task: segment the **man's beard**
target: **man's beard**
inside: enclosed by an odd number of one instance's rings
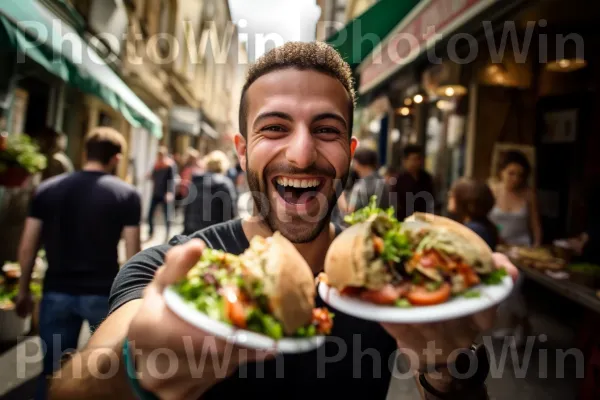
[[[269,227],[272,232],[279,231],[289,240],[294,243],[305,243],[313,241],[328,225],[332,213],[338,198],[346,184],[349,176],[349,165],[339,181],[334,178],[336,174],[334,168],[320,168],[315,166],[304,169],[298,169],[287,164],[282,164],[265,167],[263,177],[273,176],[272,172],[276,170],[278,174],[287,175],[319,175],[328,177],[333,180],[333,186],[330,194],[326,194],[327,198],[326,210],[318,221],[314,224],[314,228],[307,232],[300,234],[295,234],[290,238],[291,234],[284,229],[286,224],[293,224],[293,222],[283,222],[278,219],[275,211],[269,199],[268,186],[268,182],[264,178],[262,184],[257,172],[250,169],[246,160],[247,182],[248,186],[253,198],[256,211],[258,215]],[[273,196],[278,196],[277,192]]]

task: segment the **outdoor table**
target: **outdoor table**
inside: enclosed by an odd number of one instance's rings
[[[525,276],[543,285],[552,291],[565,297],[595,312],[600,314],[600,299],[596,295],[596,291],[588,287],[572,281],[568,279],[557,279],[548,275],[543,271],[522,265],[517,260],[510,259]]]
[[[523,265],[516,260],[510,259],[526,277],[533,280],[546,287],[553,292],[571,300],[585,307],[588,311],[583,319],[582,324],[577,329],[577,347],[583,351],[586,358],[584,370],[585,374],[579,389],[579,398],[585,399],[598,398],[590,394],[600,392],[596,378],[600,372],[600,341],[598,341],[597,328],[600,323],[600,298],[597,297],[596,290],[581,284],[572,281],[568,278],[564,279],[557,279],[548,275],[543,271]]]

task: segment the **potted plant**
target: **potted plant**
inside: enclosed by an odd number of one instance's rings
[[[20,187],[29,176],[45,169],[47,164],[46,157],[40,152],[39,147],[32,138],[25,134],[13,135],[7,135],[3,133],[0,138],[0,186],[11,187]]]

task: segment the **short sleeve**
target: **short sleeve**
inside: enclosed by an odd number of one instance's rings
[[[44,195],[44,191],[38,189],[32,198],[30,202],[29,209],[29,217],[38,219],[43,220],[45,214]]]
[[[132,190],[125,202],[123,221],[125,226],[139,226],[141,218],[141,202],[139,194],[134,190]]]
[[[171,245],[161,245],[144,250],[131,258],[119,271],[113,283],[109,299],[109,315],[121,306],[129,301],[141,298],[146,287],[153,279],[156,271],[163,263],[165,255]]]

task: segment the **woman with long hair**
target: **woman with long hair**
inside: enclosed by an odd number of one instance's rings
[[[490,214],[490,218],[498,229],[501,242],[508,245],[525,246],[539,246],[542,242],[542,230],[535,189],[528,184],[531,166],[527,158],[521,151],[508,151],[504,156],[499,166],[498,173],[498,181],[491,186],[496,202]],[[498,338],[513,336],[512,344],[518,347],[522,345],[531,331],[526,302],[523,293],[524,276],[520,273],[510,298],[499,307],[499,314],[507,316],[509,328],[495,331],[494,336]]]
[[[490,214],[490,219],[496,224],[502,242],[509,245],[528,246],[539,246],[542,242],[542,231],[535,189],[528,185],[531,166],[527,158],[521,151],[509,151],[504,155],[498,170],[498,180],[491,187],[496,203]]]

